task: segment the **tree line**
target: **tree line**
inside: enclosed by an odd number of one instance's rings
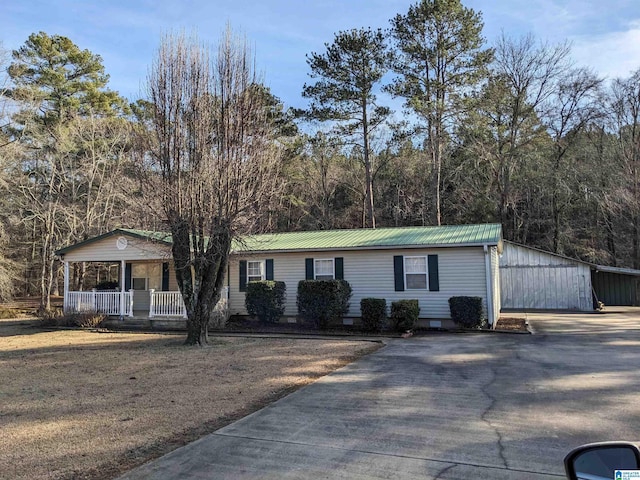
[[[482,35],[482,16],[457,0],[422,0],[390,20],[389,29],[356,28],[336,33],[321,51],[308,53],[309,82],[300,88],[309,108],[297,111],[282,104],[255,72],[239,68],[251,64],[251,55],[226,32],[218,50],[202,51],[183,38],[165,37],[149,72],[146,97],[130,103],[110,88],[101,57],[62,36],[38,32],[2,60],[6,74],[0,88],[0,189],[0,296],[39,295],[46,309],[50,295],[60,292],[62,271],[54,250],[119,227],[171,231],[191,253],[173,251],[184,266],[202,265],[203,277],[183,277],[181,289],[191,294],[195,313],[206,266],[225,267],[226,257],[216,256],[208,244],[190,244],[191,239],[220,234],[219,252],[228,249],[229,239],[259,232],[321,229],[501,222],[506,239],[609,266],[640,267],[640,69],[624,78],[605,81],[590,70],[573,64],[569,44],[550,45],[530,36],[515,38],[503,36],[490,46]],[[82,289],[99,274],[92,265],[74,265],[71,288]],[[391,112],[391,97],[402,101],[402,111]],[[220,278],[217,274],[206,281],[216,287]],[[201,298],[204,306],[218,298]]]

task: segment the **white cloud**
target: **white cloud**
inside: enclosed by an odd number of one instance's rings
[[[572,38],[573,43],[572,54],[578,65],[591,67],[599,74],[608,78],[625,77],[629,76],[631,72],[640,68],[640,19],[629,22],[626,29],[605,34],[592,36],[586,35],[576,36]]]

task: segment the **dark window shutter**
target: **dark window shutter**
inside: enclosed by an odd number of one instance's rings
[[[239,291],[243,292],[246,291],[247,277],[247,262],[248,261],[243,260],[239,261]]]
[[[266,259],[265,264],[265,279],[268,280],[274,280],[274,260],[272,259]]]
[[[169,263],[167,262],[163,262],[162,267],[162,291],[169,291]]]
[[[394,256],[394,275],[395,291],[404,291],[404,266],[403,262],[404,256]]]
[[[438,259],[438,255],[428,255],[428,267],[429,287],[429,291],[439,291],[439,278]]]
[[[313,280],[314,278],[314,259],[312,258],[309,258],[305,259],[305,279],[308,280]]]
[[[130,263],[126,263],[125,266],[125,291],[129,291],[131,289],[132,281],[132,264]]]
[[[344,266],[343,257],[336,257],[334,260],[335,275],[335,279],[339,280],[343,280],[344,278]]]

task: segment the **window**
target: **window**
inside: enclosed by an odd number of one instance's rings
[[[162,290],[162,275],[161,264],[140,264],[134,263],[132,266],[132,281],[131,285],[133,290],[148,290],[152,289],[157,290]]]
[[[259,261],[247,261],[247,282],[264,280],[264,273],[263,262]]]
[[[335,278],[334,265],[334,259],[314,259],[314,278],[317,280],[332,280]]]
[[[240,292],[246,292],[247,282],[253,282],[265,280],[274,280],[274,259],[266,259],[262,260],[240,260],[238,265],[239,279],[238,287]]]
[[[427,257],[404,257],[405,288],[408,290],[427,290]]]

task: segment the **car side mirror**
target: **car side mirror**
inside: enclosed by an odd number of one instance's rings
[[[584,445],[573,450],[564,459],[567,478],[571,480],[616,480],[623,477],[620,472],[616,477],[616,471],[627,470],[640,470],[640,451],[636,445],[626,442],[603,442]]]

